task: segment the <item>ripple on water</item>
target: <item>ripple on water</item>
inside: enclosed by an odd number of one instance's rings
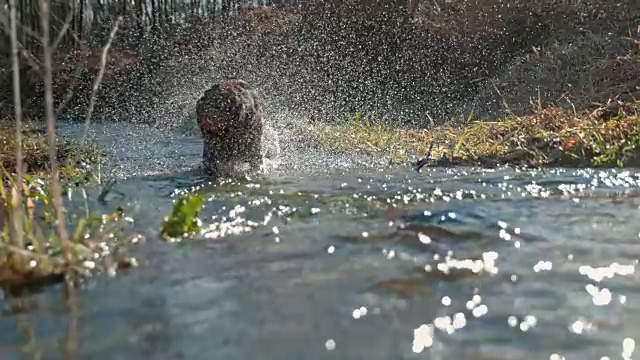
[[[630,353],[640,318],[636,270],[640,249],[639,177],[632,171],[566,169],[545,171],[457,169],[427,169],[420,174],[401,168],[380,171],[372,166],[276,172],[262,179],[211,186],[188,174],[131,177],[118,183],[110,203],[138,201],[137,225],[153,239],[140,247],[142,268],[112,279],[93,279],[82,292],[79,323],[82,330],[78,351],[80,358],[143,358],[298,359],[303,358],[370,359],[506,359],[521,358],[565,359],[619,358],[623,350]],[[27,312],[27,320],[39,327],[31,344],[26,334],[16,330],[16,323],[26,318],[7,311],[0,319],[3,358],[17,358],[19,345],[29,354],[42,349],[56,356],[69,329],[70,317],[55,289],[28,299],[45,305]],[[205,228],[196,240],[175,244],[155,242],[159,218],[170,211],[172,190],[194,186],[206,196],[201,216]],[[141,143],[119,153],[130,166],[157,170],[177,159],[188,159],[176,166],[182,171],[199,158],[196,140],[179,140],[175,147],[166,141],[161,148]],[[156,156],[158,166],[143,161],[144,155]],[[16,300],[4,300],[5,309]]]

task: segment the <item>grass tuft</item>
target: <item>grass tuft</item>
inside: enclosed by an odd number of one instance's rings
[[[135,266],[135,259],[120,255],[123,246],[139,241],[140,237],[129,230],[133,220],[125,215],[121,208],[110,213],[99,215],[91,213],[87,204],[87,193],[81,190],[85,207],[76,213],[66,213],[67,222],[75,227],[67,242],[71,247],[71,260],[65,257],[63,249],[63,240],[59,238],[55,230],[55,218],[50,193],[43,180],[29,175],[25,176],[25,184],[18,186],[10,173],[2,171],[5,185],[0,188],[0,286],[11,289],[38,284],[54,283],[62,280],[66,274],[89,275],[104,272],[112,274],[119,268]],[[21,217],[23,244],[16,243],[12,228],[17,216]],[[23,203],[16,201],[19,190],[23,193]]]
[[[76,191],[67,193],[70,200],[73,194],[82,195],[84,207],[65,210],[67,224],[74,229],[67,240],[60,239],[55,230],[56,219],[52,200],[50,182],[50,162],[48,157],[46,132],[31,124],[25,124],[23,132],[23,152],[26,171],[23,184],[17,184],[15,173],[15,123],[2,119],[0,129],[0,171],[4,186],[0,186],[0,287],[7,289],[17,289],[32,285],[54,283],[62,280],[68,274],[89,275],[102,272],[113,273],[116,269],[135,265],[135,259],[120,255],[124,246],[140,240],[140,236],[129,229],[133,220],[125,215],[123,209],[117,209],[110,213],[98,215],[89,210],[87,195],[83,186],[96,185],[103,183],[100,166],[108,154],[93,145],[80,145],[67,141],[57,143],[57,154],[61,172],[61,179],[66,188],[82,186]],[[72,258],[66,258],[63,249],[63,243],[71,245]],[[18,243],[15,231],[22,231],[22,243]],[[106,182],[104,186],[107,192],[110,183]]]

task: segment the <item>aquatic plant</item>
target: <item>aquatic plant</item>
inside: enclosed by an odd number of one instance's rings
[[[199,230],[202,222],[198,219],[198,215],[202,207],[203,201],[202,195],[198,194],[188,193],[179,196],[174,202],[172,212],[170,216],[164,218],[161,228],[160,234],[164,239],[168,240],[188,235],[193,233]]]

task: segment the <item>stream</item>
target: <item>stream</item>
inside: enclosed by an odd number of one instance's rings
[[[458,168],[430,168],[418,173],[407,166],[389,168],[366,158],[325,153],[283,136],[283,167],[266,175],[238,183],[211,184],[189,172],[201,161],[201,139],[143,125],[98,123],[91,126],[90,140],[109,150],[119,160],[114,172],[119,179],[105,205],[91,204],[102,211],[129,204],[136,228],[146,239],[132,250],[141,267],[111,276],[92,277],[80,291],[73,308],[64,301],[60,285],[17,300],[0,299],[0,359],[222,359],[227,360],[374,359],[632,359],[636,339],[640,339],[640,290],[636,271],[640,254],[640,169],[560,169],[534,170]],[[175,243],[162,242],[158,236],[161,219],[170,213],[175,190],[194,188],[205,196],[202,234],[197,239]],[[69,122],[60,124],[61,134],[76,134],[82,127]]]

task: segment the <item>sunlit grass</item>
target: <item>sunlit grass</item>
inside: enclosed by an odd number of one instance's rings
[[[100,180],[96,167],[107,157],[107,153],[92,144],[79,145],[69,141],[58,141],[57,148],[58,161],[61,167],[60,171],[62,180],[77,185],[94,183]],[[45,131],[32,124],[23,124],[23,130],[22,143],[24,156],[23,160],[26,172],[36,176],[44,177],[50,170],[50,164],[47,152],[47,140]],[[14,170],[16,165],[15,150],[16,145],[15,134],[15,125],[13,119],[0,119],[0,167],[9,170]]]
[[[638,112],[640,103],[631,103],[613,107],[602,107],[595,110],[578,112],[555,107],[539,108],[530,115],[508,117],[498,121],[480,121],[471,117],[462,122],[455,122],[426,129],[405,129],[393,127],[366,115],[356,114],[348,117],[336,125],[315,125],[313,129],[321,143],[335,151],[362,153],[377,156],[387,156],[391,163],[398,163],[426,155],[433,143],[432,157],[438,159],[446,158],[449,162],[461,164],[495,165],[500,164],[549,166],[622,166],[636,164],[640,161],[640,117]]]

